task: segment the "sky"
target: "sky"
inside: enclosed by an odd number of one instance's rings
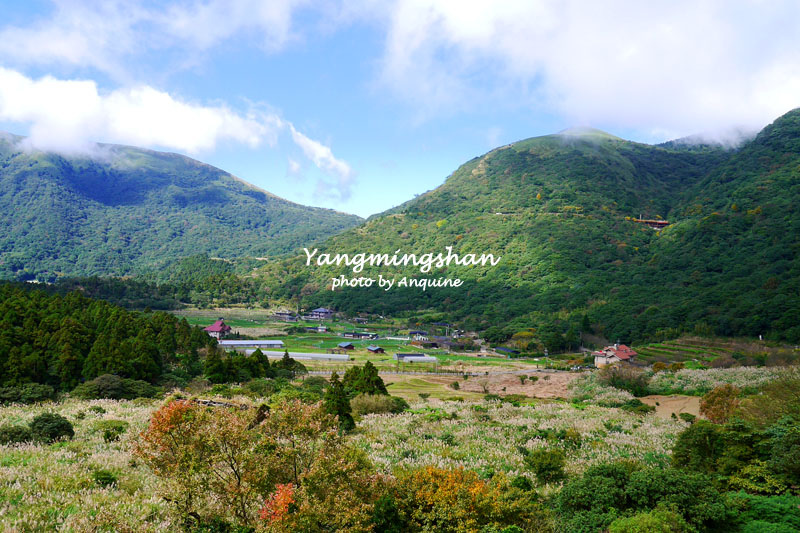
[[[762,127],[800,104],[800,2],[773,0],[616,1],[542,0],[488,2],[465,0],[364,0],[342,1],[274,0],[0,0],[0,130],[28,136],[25,147],[63,153],[90,152],[94,142],[111,142],[182,153],[218,167],[288,200],[366,216],[381,212],[440,185],[461,164],[500,145],[573,127],[591,126],[634,141],[655,143],[696,133],[723,143]]]

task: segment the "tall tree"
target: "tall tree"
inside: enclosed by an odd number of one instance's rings
[[[351,414],[351,408],[347,394],[341,381],[337,373],[333,372],[330,381],[330,386],[327,390],[324,397],[323,402],[325,412],[338,417],[340,430],[348,431],[354,428],[355,424]]]

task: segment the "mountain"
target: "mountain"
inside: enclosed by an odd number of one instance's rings
[[[21,149],[21,137],[0,134],[0,221],[4,229],[0,237],[0,278],[50,280],[63,275],[122,275],[156,270],[182,257],[203,254],[225,258],[273,256],[313,242],[356,225],[361,221],[359,217],[330,210],[303,206],[287,201],[255,187],[219,169],[181,155],[116,145],[98,145],[93,155],[69,156]]]
[[[626,141],[597,130],[574,130],[525,140],[495,149],[462,165],[441,186],[325,242],[318,253],[440,253],[449,245],[458,253],[490,253],[503,258],[497,266],[452,266],[423,275],[415,268],[368,268],[361,274],[330,266],[305,266],[306,254],[264,266],[260,274],[274,295],[301,299],[304,305],[324,305],[351,312],[364,311],[398,314],[427,308],[431,319],[456,321],[473,330],[499,325],[506,336],[526,330],[539,342],[547,337],[554,345],[587,326],[609,338],[631,341],[666,337],[682,331],[736,335],[760,335],[800,341],[798,246],[800,216],[792,208],[800,199],[800,111],[792,111],[737,149],[680,142],[654,146]],[[329,291],[331,277],[344,274],[348,277],[373,276],[457,277],[465,281],[460,288],[407,289],[351,288]],[[657,230],[633,220],[639,218],[668,220],[666,228]]]

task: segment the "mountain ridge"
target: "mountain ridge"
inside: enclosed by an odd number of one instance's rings
[[[425,276],[411,269],[367,269],[360,276],[458,277],[465,282],[461,289],[419,291],[363,289],[329,290],[331,277],[354,274],[346,269],[329,267],[304,268],[303,256],[263,266],[259,275],[272,294],[302,301],[302,306],[328,306],[349,312],[414,313],[423,310],[478,331],[501,323],[514,331],[529,329],[543,334],[579,331],[586,314],[597,332],[627,341],[664,337],[670,331],[766,336],[800,341],[790,302],[800,309],[798,260],[800,217],[790,216],[792,204],[800,200],[796,146],[800,141],[800,112],[786,114],[737,150],[712,145],[690,150],[677,146],[653,146],[601,136],[539,136],[499,147],[462,164],[440,186],[320,244],[320,253],[393,252],[438,252],[451,245],[456,253],[493,253],[505,258],[495,269],[450,267]],[[659,231],[635,222],[638,217],[667,219],[669,226]]]
[[[308,207],[280,198],[220,169],[180,154],[109,144],[98,145],[97,156],[67,155],[20,148],[20,136],[0,136],[0,207],[7,232],[0,238],[0,276],[7,278],[48,280],[65,275],[126,275],[199,253],[228,258],[247,256],[264,257],[283,253],[358,224],[362,218],[328,209]],[[43,243],[52,244],[45,251]]]

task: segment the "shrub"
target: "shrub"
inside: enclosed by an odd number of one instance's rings
[[[409,407],[408,403],[401,398],[393,396],[368,394],[360,394],[354,398],[350,402],[353,414],[362,416],[367,414],[398,413],[402,412]]]
[[[625,402],[621,407],[621,409],[638,414],[648,414],[656,411],[656,407],[648,405],[639,400],[635,398]]]
[[[98,415],[106,413],[106,410],[101,406],[92,406],[88,408],[88,412],[89,411]]]
[[[702,398],[700,406],[700,413],[704,415],[708,420],[718,424],[723,424],[729,420],[739,403],[740,390],[730,384],[724,384],[713,389]]]
[[[751,493],[770,495],[784,493],[787,487],[780,477],[776,476],[768,467],[766,463],[762,461],[757,460],[752,463],[745,466],[735,474],[729,478],[728,483],[729,488],[733,490],[744,490]]]
[[[460,388],[459,382],[457,381],[455,381],[451,383],[448,386],[454,390],[459,390]]]
[[[705,420],[699,420],[680,433],[673,449],[673,457],[672,461],[675,466],[688,468],[693,471],[712,472],[715,468],[716,462],[722,451],[722,441],[719,427]]]
[[[279,391],[280,387],[276,384],[275,380],[259,378],[261,379],[255,379],[248,382],[244,385],[244,388],[257,397],[266,398]]]
[[[565,455],[563,451],[559,449],[538,449],[531,452],[524,457],[524,461],[536,477],[539,483],[551,483],[560,481],[565,478],[564,466],[565,464]]]
[[[772,449],[771,457],[769,463],[771,468],[776,472],[781,472],[785,480],[792,485],[800,485],[800,429],[793,427],[777,438]]]
[[[405,518],[402,531],[427,531],[456,532],[501,531],[511,526],[527,526],[526,530],[536,531],[545,530],[542,523],[547,520],[547,512],[530,498],[530,494],[511,487],[503,476],[496,476],[490,480],[482,480],[476,472],[462,469],[446,469],[429,466],[422,468],[398,472],[395,490],[395,499],[399,512],[399,516]],[[508,528],[509,532],[518,530]]]
[[[683,412],[678,415],[680,419],[691,424],[692,423],[694,423],[697,417],[694,415],[690,413]]]
[[[667,509],[659,508],[646,513],[640,513],[631,517],[617,519],[609,526],[609,533],[682,533],[690,531],[689,526],[677,512]]]
[[[12,425],[4,425],[0,427],[0,445],[11,444],[33,441],[33,436],[31,431],[28,427]]]
[[[35,383],[27,383],[20,386],[0,387],[0,404],[11,403],[20,403],[27,404],[51,400],[56,398],[55,390],[51,386]]]
[[[34,418],[30,424],[30,429],[34,439],[44,442],[52,442],[60,439],[66,437],[71,439],[74,435],[74,430],[72,425],[67,419],[60,415],[53,413],[42,413]]]
[[[603,367],[598,373],[598,379],[601,384],[628,391],[635,396],[645,396],[648,392],[648,380],[646,375],[641,369],[625,364],[616,364]]]
[[[94,426],[95,431],[101,433],[105,442],[111,442],[119,440],[120,436],[126,432],[129,424],[125,421],[121,420],[101,420],[96,422]]]
[[[112,472],[108,470],[103,469],[99,469],[94,471],[92,475],[93,479],[99,486],[103,487],[107,487],[117,482],[117,476]]]
[[[132,399],[140,397],[152,398],[158,395],[160,390],[146,382],[142,381],[122,378],[118,376],[110,374],[106,374],[77,386],[71,393],[75,397],[83,399]]]

